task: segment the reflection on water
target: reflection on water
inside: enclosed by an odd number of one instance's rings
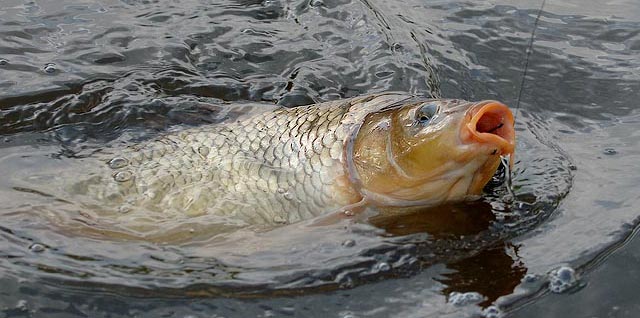
[[[510,245],[498,245],[486,249],[471,257],[448,264],[448,268],[454,272],[450,273],[444,273],[444,278],[438,280],[447,286],[443,290],[444,295],[449,295],[453,292],[478,292],[486,298],[479,304],[482,306],[487,306],[493,303],[498,297],[511,294],[517,285],[519,285],[526,273],[526,266],[518,259],[517,252],[517,247]]]
[[[201,235],[179,244],[147,243],[130,240],[106,240],[100,235],[82,236],[54,225],[87,221],[76,216],[92,212],[0,178],[2,225],[0,229],[0,312],[6,316],[34,315],[145,316],[201,316],[213,312],[226,316],[374,316],[387,317],[458,316],[479,311],[475,305],[454,306],[446,301],[453,292],[481,294],[480,306],[512,303],[499,301],[506,294],[523,295],[520,284],[526,272],[542,276],[555,266],[599,250],[616,239],[621,225],[637,217],[637,196],[627,193],[640,182],[628,176],[638,158],[637,112],[636,97],[640,87],[637,71],[638,23],[633,4],[622,1],[619,11],[595,3],[574,5],[547,1],[539,22],[517,120],[518,141],[511,199],[500,177],[489,187],[483,201],[374,217],[368,222],[346,222],[326,227],[289,226],[270,231],[239,230],[212,238],[203,219],[192,218],[188,227]],[[231,120],[248,111],[237,104],[259,102],[292,106],[388,90],[397,90],[472,100],[494,98],[515,106],[526,48],[541,3],[525,1],[509,4],[407,1],[117,1],[66,0],[62,2],[7,0],[0,11],[0,169],[4,173],[28,175],[34,170],[57,171],[102,150],[106,143],[131,144],[168,131]],[[84,223],[98,232],[110,229]],[[184,237],[186,227],[175,232]]]
[[[456,237],[477,234],[489,228],[496,218],[490,204],[483,201],[460,204],[452,204],[413,211],[407,210],[394,214],[387,211],[382,214],[371,217],[368,221],[375,226],[384,229],[387,235],[400,236],[419,233],[428,233],[437,238]]]

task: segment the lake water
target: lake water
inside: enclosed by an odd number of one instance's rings
[[[3,0],[0,11],[0,317],[466,317],[636,317],[640,300],[636,290],[640,278],[635,265],[640,257],[640,244],[634,235],[640,211],[640,5],[632,0],[594,1],[398,1],[170,0],[33,1]],[[390,90],[406,91],[427,96],[475,100],[498,99],[513,107],[518,137],[512,199],[499,178],[488,188],[484,200],[404,215],[325,227],[288,226],[264,233],[241,231],[211,237],[204,219],[184,219],[185,228],[195,227],[192,240],[171,242],[112,239],[68,230],[76,226],[94,227],[84,216],[92,212],[81,205],[56,198],[55,180],[76,178],[83,170],[72,171],[75,163],[113,145],[130,144],[191,126],[214,125],[243,111],[235,106],[246,102],[294,106]]]

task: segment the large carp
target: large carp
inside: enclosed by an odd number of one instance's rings
[[[281,108],[248,116],[232,122],[189,129],[124,149],[105,160],[106,171],[96,172],[93,179],[75,184],[75,192],[84,192],[108,205],[139,207],[161,213],[171,209],[191,215],[216,214],[249,224],[291,223],[359,205],[388,206],[426,206],[476,198],[493,175],[500,162],[500,157],[514,152],[514,118],[506,106],[496,101],[470,102],[460,100],[428,99],[401,93],[385,93],[292,108]]]
[[[293,108],[281,108],[248,115],[235,121],[189,129],[165,135],[155,140],[122,149],[114,148],[102,158],[104,169],[91,171],[86,179],[73,183],[69,192],[89,197],[97,206],[118,209],[124,212],[141,209],[150,213],[168,213],[193,216],[206,214],[219,216],[237,225],[286,224],[333,213],[352,212],[363,206],[385,207],[431,206],[445,202],[467,200],[477,198],[500,164],[500,156],[512,154],[514,150],[514,121],[510,109],[496,101],[472,102],[448,99],[430,99],[403,93],[384,93]]]

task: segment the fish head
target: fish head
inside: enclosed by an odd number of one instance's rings
[[[444,202],[477,199],[486,183],[491,179],[499,165],[501,156],[513,154],[515,146],[514,118],[508,107],[497,101],[472,102],[449,99],[425,99],[409,101],[367,114],[353,141],[351,170],[359,186],[361,194],[375,204],[382,206],[397,206],[436,205]]]

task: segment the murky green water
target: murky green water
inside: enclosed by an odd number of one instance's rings
[[[519,1],[506,3],[437,1],[73,1],[6,1],[0,7],[0,134],[0,199],[0,317],[115,317],[119,316],[170,317],[366,317],[452,317],[498,313],[516,316],[632,316],[638,299],[628,281],[639,282],[623,260],[639,256],[636,241],[630,236],[637,217],[640,147],[638,99],[640,88],[640,5],[628,0],[605,2],[545,1]],[[498,99],[516,108],[518,143],[513,202],[498,179],[481,202],[417,212],[400,217],[374,217],[368,222],[309,228],[298,224],[266,232],[239,231],[216,236],[207,235],[206,218],[182,220],[200,227],[193,239],[176,243],[112,240],[68,231],[58,225],[82,221],[86,210],[51,196],[45,179],[38,179],[38,187],[15,183],[45,170],[54,178],[74,178],[59,172],[111,144],[129,144],[188,127],[218,123],[243,111],[228,105],[249,102],[293,106],[389,90],[474,100]]]

